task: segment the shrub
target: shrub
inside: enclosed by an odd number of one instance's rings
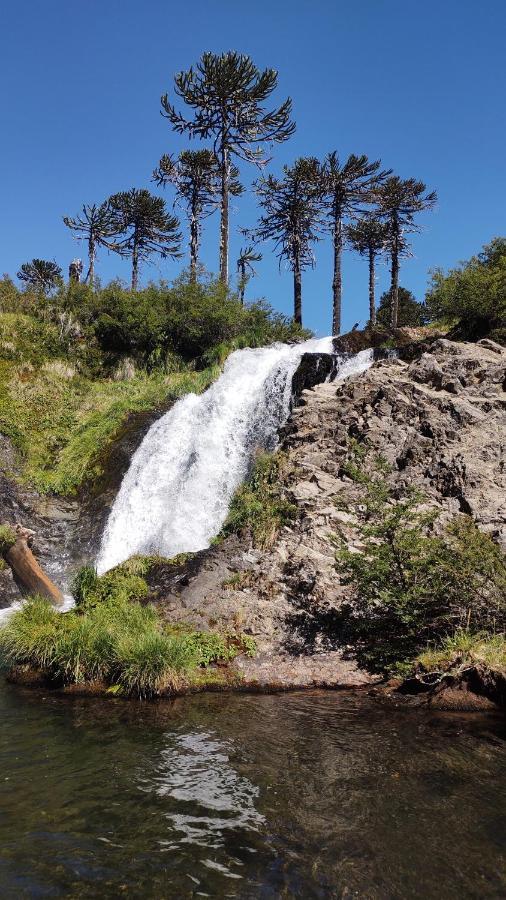
[[[353,589],[353,601],[341,609],[344,638],[354,642],[363,661],[375,671],[386,671],[396,663],[412,658],[431,641],[443,639],[462,627],[492,631],[506,627],[506,560],[500,549],[489,536],[480,532],[469,516],[459,516],[437,535],[432,529],[437,513],[420,509],[421,496],[415,492],[407,493],[404,499],[396,501],[383,476],[370,477],[366,487],[366,519],[359,529],[364,548],[359,554],[342,548],[337,554],[338,568],[344,579]]]
[[[476,339],[488,335],[506,343],[506,238],[496,238],[477,256],[445,274],[440,268],[432,272],[432,279],[426,300],[432,318],[443,319],[459,323],[460,336],[469,339]]]
[[[282,474],[286,467],[286,455],[279,453],[263,453],[258,456],[252,473],[248,481],[237,490],[232,500],[228,516],[221,533],[222,536],[249,530],[256,546],[265,548],[273,543],[281,527],[295,518],[297,511],[297,507],[285,499],[280,481]]]

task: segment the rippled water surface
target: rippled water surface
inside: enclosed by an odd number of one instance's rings
[[[271,898],[497,898],[506,896],[506,726],[498,717],[438,714],[385,706],[364,695],[314,692],[276,696],[202,695],[162,706],[60,699],[0,685],[0,898],[38,897]]]

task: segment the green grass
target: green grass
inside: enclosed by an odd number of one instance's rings
[[[0,432],[9,438],[19,454],[23,479],[43,493],[51,492],[65,496],[74,495],[82,484],[101,476],[104,453],[121,431],[130,415],[154,409],[189,392],[201,393],[219,373],[219,366],[214,366],[199,372],[190,371],[171,373],[141,374],[130,380],[92,379],[76,373],[69,360],[44,358],[54,347],[55,336],[50,327],[36,323],[43,335],[37,345],[29,317],[3,313],[0,317]],[[16,322],[24,325],[18,338]],[[44,328],[50,332],[49,337],[44,337]]]
[[[22,609],[15,613],[0,630],[0,653],[9,665],[27,665],[43,674],[49,681],[59,685],[84,684],[98,680],[116,691],[138,698],[150,698],[166,692],[170,693],[202,683],[204,669],[219,660],[230,661],[240,652],[252,653],[253,649],[247,638],[195,631],[183,626],[166,626],[152,605],[143,605],[117,596],[83,611],[78,609],[59,614],[45,598],[31,598]]]
[[[236,533],[250,531],[255,546],[265,548],[273,544],[281,527],[294,519],[297,512],[297,507],[285,499],[280,481],[287,467],[286,455],[279,453],[262,453],[257,458],[254,469],[248,481],[239,488],[233,497],[228,516],[221,533],[221,537]]]
[[[492,635],[484,633],[474,634],[462,629],[452,636],[445,639],[438,648],[424,650],[417,658],[415,662],[429,672],[445,670],[455,664],[477,664],[481,663],[495,670],[506,671],[506,634],[500,634]]]
[[[148,601],[148,586],[143,576],[160,561],[158,557],[135,557],[99,578],[91,567],[83,567],[76,575],[73,586],[77,608],[66,613],[58,613],[48,600],[34,597],[0,629],[0,654],[9,665],[26,665],[40,672],[50,681],[60,685],[81,684],[100,681],[113,692],[141,698],[147,698],[192,687],[204,687],[207,676],[211,682],[224,681],[224,676],[217,679],[214,672],[205,670],[217,661],[228,662],[240,653],[254,656],[255,646],[251,637],[239,634],[197,631],[182,623],[166,623]]]

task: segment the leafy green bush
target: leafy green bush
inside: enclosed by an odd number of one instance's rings
[[[487,335],[506,343],[506,238],[496,238],[477,256],[446,274],[439,268],[432,273],[432,281],[426,298],[426,302],[432,318],[459,322],[461,336],[468,339],[476,339]]]
[[[488,535],[481,533],[469,516],[459,516],[437,535],[432,529],[437,514],[420,508],[421,496],[415,492],[408,492],[404,499],[396,500],[382,475],[370,477],[366,485],[366,518],[359,530],[364,549],[357,553],[344,548],[337,552],[338,568],[345,582],[353,588],[353,601],[342,608],[343,639],[352,641],[357,646],[360,658],[375,671],[384,671],[405,660],[411,659],[431,642],[449,636],[462,627],[492,631],[506,628],[506,560],[500,549]]]
[[[249,530],[256,546],[265,548],[273,543],[281,527],[295,518],[297,507],[284,498],[280,481],[281,476],[286,466],[286,457],[280,452],[272,454],[264,452],[258,456],[252,473],[248,481],[237,490],[232,500],[228,516],[221,533],[222,536]]]

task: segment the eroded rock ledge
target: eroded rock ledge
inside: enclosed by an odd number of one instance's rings
[[[272,547],[262,551],[254,547],[247,536],[227,538],[221,545],[198,554],[177,569],[154,569],[150,582],[166,617],[206,628],[237,628],[254,636],[259,650],[256,658],[236,661],[246,684],[280,688],[315,686],[336,687],[364,686],[375,680],[355,663],[340,644],[336,625],[337,613],[347,594],[335,566],[334,536],[338,532],[352,549],[357,543],[353,506],[360,501],[358,487],[342,469],[351,438],[366,441],[391,464],[390,482],[400,489],[415,483],[440,510],[443,522],[461,511],[471,514],[479,526],[504,544],[506,540],[504,429],[506,422],[506,350],[486,340],[474,345],[438,339],[415,360],[388,359],[376,362],[369,371],[342,382],[320,384],[302,393],[301,404],[295,408],[281,438],[289,461],[283,485],[287,497],[297,505],[298,515],[292,526],[283,528]]]

